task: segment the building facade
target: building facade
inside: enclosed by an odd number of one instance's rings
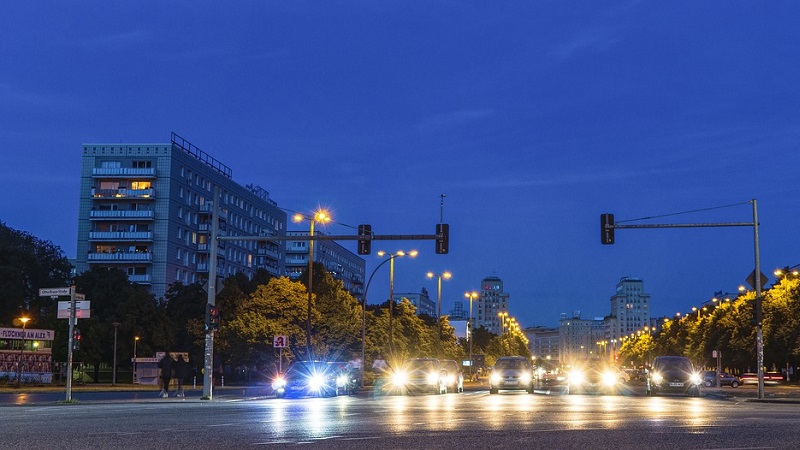
[[[399,303],[404,298],[408,299],[416,308],[416,315],[427,315],[431,317],[436,317],[436,313],[437,305],[435,301],[431,299],[427,289],[423,287],[419,293],[393,293],[393,299],[395,303]]]
[[[157,298],[162,298],[170,285],[177,281],[186,284],[207,280],[209,272],[210,238],[213,211],[216,206],[219,212],[218,226],[219,236],[264,236],[265,241],[222,241],[218,243],[217,275],[224,277],[240,272],[250,277],[260,268],[278,277],[285,274],[284,247],[266,237],[285,235],[287,217],[264,189],[253,185],[243,186],[233,181],[231,169],[174,133],[168,144],[83,144],[76,267],[78,274],[94,266],[119,268],[127,273],[130,281],[146,285]],[[213,205],[215,188],[220,194],[219,205]]]
[[[559,359],[562,364],[572,364],[577,361],[589,358],[602,358],[604,354],[604,349],[601,344],[604,340],[605,333],[604,322],[604,318],[582,319],[579,311],[574,311],[570,317],[566,314],[562,314],[559,322]]]
[[[315,240],[314,249],[314,261],[323,264],[329,273],[336,279],[342,281],[345,289],[358,299],[362,299],[364,294],[364,284],[366,265],[365,260],[332,240]],[[288,239],[285,243],[285,275],[295,281],[300,281],[301,274],[308,268],[309,250],[309,240],[294,240]],[[309,231],[287,231],[286,236],[309,237]],[[315,235],[325,235],[319,231],[315,231]]]
[[[608,320],[608,339],[618,339],[625,336],[629,336],[651,325],[650,310],[650,294],[645,293],[642,279],[630,277],[622,277],[616,287],[616,292],[610,299],[610,314]]]
[[[534,360],[557,360],[559,357],[559,348],[560,336],[559,328],[555,328],[540,326],[524,328],[523,332],[529,341],[528,347]]]
[[[481,282],[481,288],[477,302],[477,310],[475,314],[475,328],[484,327],[490,332],[499,336],[503,332],[501,319],[499,315],[500,312],[508,312],[508,308],[509,294],[504,292],[502,279],[495,277],[486,277]]]

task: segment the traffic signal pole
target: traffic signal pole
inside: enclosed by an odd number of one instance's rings
[[[214,195],[214,201],[212,211],[212,221],[210,241],[210,253],[209,270],[207,294],[207,305],[213,307],[216,303],[217,260],[218,252],[218,245],[217,243],[219,231],[218,218],[219,220],[219,201],[220,197],[219,188],[215,186]],[[203,399],[212,400],[213,390],[213,343],[215,331],[215,327],[211,326],[206,326],[204,362],[203,385]]]

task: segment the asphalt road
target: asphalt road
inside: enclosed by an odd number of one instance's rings
[[[376,397],[366,394],[355,397],[284,399],[219,394],[214,401],[151,397],[135,399],[45,403],[0,406],[0,448],[172,448],[248,448],[300,446],[329,449],[462,449],[591,448],[703,449],[794,448],[800,447],[800,405],[793,403],[764,403],[745,398],[708,395],[700,398],[674,397],[558,395],[530,394],[512,391],[490,396],[486,390],[474,390],[461,394]]]

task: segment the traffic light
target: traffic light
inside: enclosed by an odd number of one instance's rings
[[[601,243],[605,245],[610,244],[614,244],[615,237],[614,234],[614,215],[612,214],[605,213],[601,215]]]
[[[206,331],[214,330],[219,329],[220,325],[219,311],[219,307],[215,305],[207,304],[206,317],[206,321],[205,325]]]
[[[436,225],[436,246],[435,250],[436,254],[447,254],[449,251],[449,224],[440,223]]]
[[[358,240],[358,255],[367,255],[371,253],[371,240],[372,234],[371,225],[366,224],[358,225],[358,235],[361,237],[370,237],[368,238],[362,238]]]
[[[78,350],[80,349],[80,345],[81,337],[80,331],[78,328],[74,328],[73,331],[73,342],[72,340],[73,346],[73,350]]]

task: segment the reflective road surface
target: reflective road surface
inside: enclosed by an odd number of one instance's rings
[[[638,448],[657,449],[735,449],[800,448],[800,404],[770,403],[710,398],[620,396],[542,395],[513,392],[489,395],[487,390],[460,394],[407,396],[282,399],[272,398],[204,401],[196,399],[156,399],[92,403],[0,406],[0,448],[217,448],[238,448],[289,447],[351,449],[517,449],[540,448],[569,449],[575,448],[598,449]]]

